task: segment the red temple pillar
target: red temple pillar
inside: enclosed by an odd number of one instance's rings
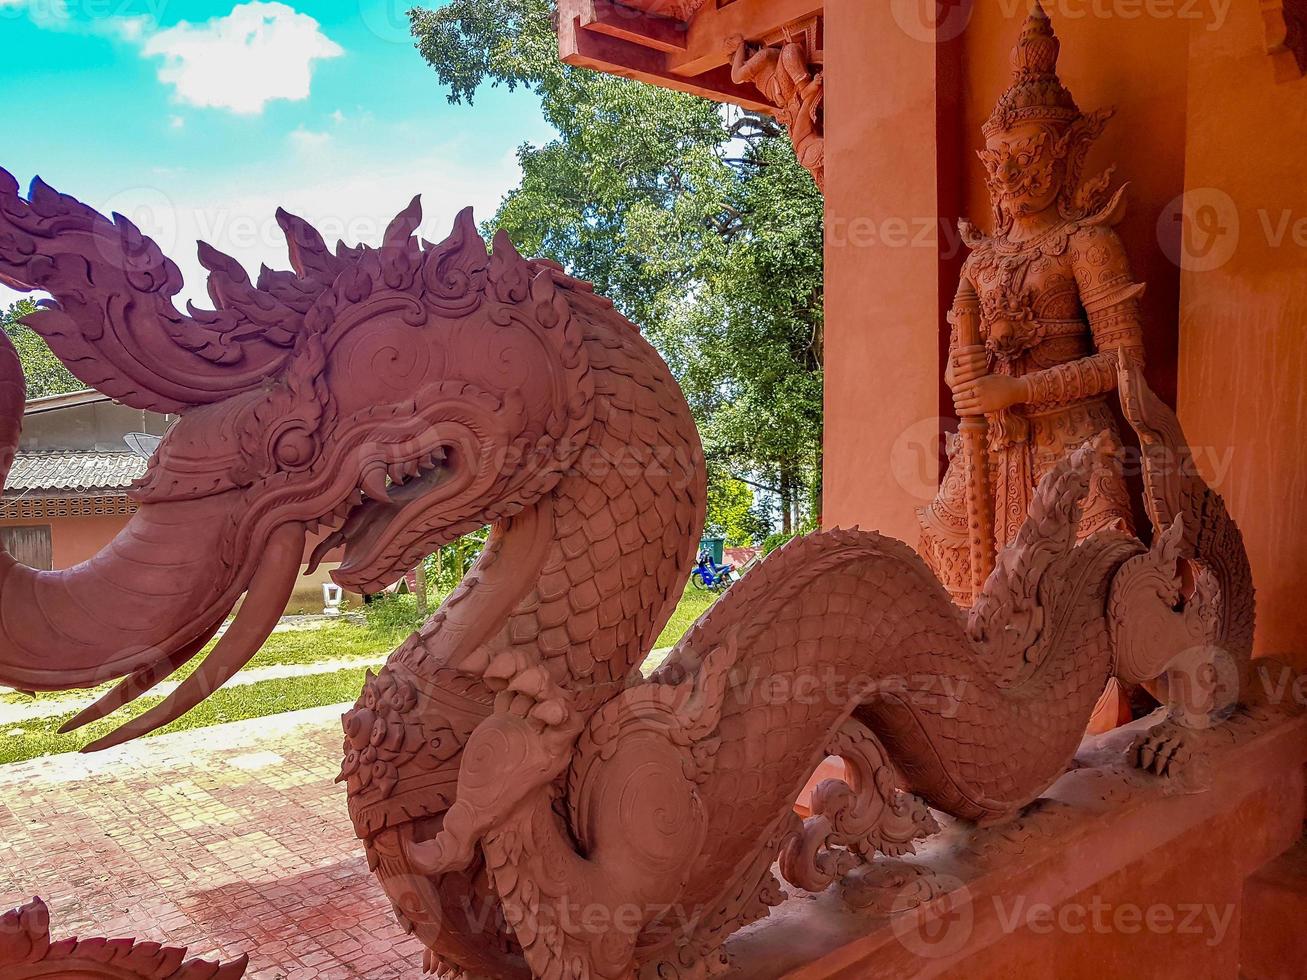
[[[828,527],[860,524],[915,543],[919,535],[915,509],[930,500],[938,486],[941,430],[950,423],[941,376],[942,355],[947,345],[946,311],[951,300],[962,258],[955,229],[963,183],[958,62],[953,18],[905,23],[904,5],[879,3],[831,3],[826,12],[826,151],[827,155],[826,334],[826,425],[823,523]]]

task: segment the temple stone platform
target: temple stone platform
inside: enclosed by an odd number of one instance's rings
[[[835,887],[820,896],[793,895],[767,919],[740,931],[726,946],[735,960],[729,976],[743,980],[934,977],[1002,978],[1019,977],[1282,978],[1301,977],[1307,960],[1307,848],[1302,847],[1307,718],[1239,717],[1205,735],[1211,749],[1176,778],[1155,778],[1125,766],[1125,752],[1148,720],[1084,741],[1077,764],[1016,822],[991,829],[953,825],[902,862],[888,862],[872,889],[858,884],[849,895],[871,907],[851,912]]]
[[[1166,781],[1126,768],[1123,753],[1144,723],[1086,740],[1072,770],[1017,822],[988,830],[951,825],[910,859],[890,863],[879,888],[860,887],[856,897],[881,906],[850,912],[836,887],[819,896],[797,895],[727,944],[735,959],[730,976],[742,980],[908,977],[1164,977],[1292,980],[1307,960],[1307,847],[1302,844],[1307,717],[1237,720],[1212,734],[1208,760]],[[337,774],[340,706],[148,739],[96,756],[63,756],[0,767],[0,901],[7,909],[41,893],[50,903],[55,935],[127,936],[191,946],[192,954],[231,958],[248,951],[254,980],[420,977],[421,946],[398,927],[350,829]],[[914,910],[884,913],[925,899]],[[820,775],[839,776],[833,764]]]

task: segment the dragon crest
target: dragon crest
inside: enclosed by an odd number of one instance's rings
[[[27,196],[0,170],[0,283],[53,296],[27,321],[79,378],[129,405],[180,415],[134,493],[141,506],[121,534],[87,564],[40,573],[0,555],[0,682],[32,690],[120,684],[71,724],[105,716],[196,655],[244,594],[240,612],[208,658],[167,700],[90,748],[146,733],[188,710],[244,664],[271,631],[300,568],[342,548],[339,583],[374,591],[446,541],[488,523],[494,531],[476,566],[432,618],[393,653],[345,718],[345,781],[355,828],[401,922],[429,948],[427,967],[444,978],[704,978],[721,968],[724,939],[781,900],[773,865],[797,888],[820,889],[881,854],[901,855],[937,826],[927,807],[972,821],[1000,821],[1029,803],[1067,768],[1105,682],[1116,672],[1136,681],[1159,677],[1194,642],[1226,643],[1242,659],[1252,598],[1237,528],[1198,477],[1150,477],[1156,545],[1110,530],[1076,541],[1079,504],[1103,459],[1095,446],[1081,448],[1045,478],[1024,528],[1004,554],[968,621],[916,553],[899,541],[856,529],[810,534],[782,548],[724,596],[647,679],[639,670],[681,594],[704,520],[704,457],[687,403],[661,357],[611,304],[549,262],[524,260],[502,233],[488,250],[467,211],[441,244],[419,241],[417,200],[392,221],[379,247],[328,245],[308,223],[280,211],[293,269],[249,278],[234,260],[201,245],[214,310],[177,310],[178,269],[124,217],[109,218],[37,181]],[[1172,416],[1125,363],[1122,383],[1135,424],[1158,452],[1184,443]],[[23,395],[20,365],[8,344],[0,348],[0,472],[13,460]],[[791,812],[796,795],[828,752],[845,758],[851,778],[820,787],[806,823]],[[1179,587],[1177,561],[1210,573],[1193,597]]]

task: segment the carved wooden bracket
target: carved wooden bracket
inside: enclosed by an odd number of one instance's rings
[[[744,0],[559,0],[560,57],[567,63],[709,98],[775,116],[790,132],[800,160],[821,187],[824,183],[823,52],[823,0],[791,0],[771,5]]]
[[[611,6],[621,6],[656,17],[678,20],[684,22],[688,21],[702,8],[708,4],[710,0],[624,0],[622,4],[611,4]]]
[[[665,0],[558,0],[558,30],[561,59],[568,64],[626,77],[763,112],[775,110],[752,85],[733,82],[725,40],[737,34],[764,43],[772,43],[784,25],[801,24],[822,14],[825,0]]]
[[[1262,11],[1267,37],[1267,49],[1274,62],[1276,79],[1281,82],[1290,81],[1303,77],[1307,70],[1307,0],[1262,0]]]
[[[417,199],[389,224],[381,246],[328,246],[308,223],[279,211],[294,269],[250,279],[234,260],[202,246],[215,311],[177,311],[178,269],[138,230],[37,182],[26,198],[0,169],[0,278],[51,294],[60,305],[27,318],[71,368],[135,406],[183,408],[134,493],[141,506],[111,547],[76,569],[39,574],[0,553],[0,684],[55,690],[126,679],[76,720],[104,716],[195,656],[245,592],[231,627],[171,696],[94,744],[99,748],[167,724],[227,681],[268,637],[300,572],[306,534],[327,531],[314,554],[343,545],[336,581],[375,592],[440,544],[487,523],[495,528],[475,566],[425,625],[402,643],[345,717],[344,780],[356,832],[401,924],[427,948],[427,969],[443,979],[716,977],[727,938],[782,901],[772,863],[803,889],[842,884],[853,905],[893,910],[931,899],[948,886],[900,859],[936,828],[931,812],[1005,827],[1006,841],[1040,832],[1027,807],[1067,771],[1109,676],[1140,682],[1165,669],[1168,689],[1199,693],[1137,747],[1138,764],[1167,779],[1182,775],[1197,738],[1249,697],[1255,597],[1242,537],[1218,496],[1194,471],[1176,415],[1147,388],[1134,347],[1136,285],[1110,228],[1121,211],[1104,178],[1060,203],[1071,217],[1038,240],[1074,284],[1092,270],[1093,287],[1050,323],[1087,311],[1111,355],[1036,379],[1063,403],[1085,404],[1115,386],[1144,452],[1145,499],[1156,553],[1115,527],[1082,528],[1108,471],[1109,440],[1062,444],[1021,510],[968,621],[914,549],[870,531],[835,529],[803,536],[778,549],[706,612],[649,677],[639,671],[681,594],[704,521],[705,460],[690,408],[666,363],[614,306],[550,261],[524,259],[502,232],[489,251],[469,211],[439,245],[420,240]],[[821,33],[807,0],[768,0],[741,0],[702,7],[685,27],[685,55],[639,46],[681,80],[723,70],[788,121],[802,160],[820,174]],[[235,980],[245,963],[188,965],[183,952],[140,942],[50,942],[43,907],[35,903],[0,922],[0,978]],[[1057,46],[1046,17],[1036,6],[997,119],[1054,124],[1070,188],[1106,115],[1082,117],[1053,75]],[[994,240],[969,267],[1001,313],[991,337],[1016,342],[1029,309],[1004,277],[1022,266]],[[0,485],[21,439],[22,363],[0,333]],[[791,809],[820,759],[842,757],[849,778],[820,783],[805,825]],[[1025,139],[1005,141],[994,172],[1023,172],[1034,149]],[[1184,558],[1199,587],[1181,597],[1173,568]],[[1034,192],[1021,184],[1000,190],[1014,208]],[[634,44],[573,25],[573,36]]]
[[[824,189],[824,62],[823,17],[815,15],[770,31],[755,45],[740,35],[726,41],[731,54],[732,82],[755,85],[771,108],[769,112],[788,129],[800,163],[811,172],[819,188]]]

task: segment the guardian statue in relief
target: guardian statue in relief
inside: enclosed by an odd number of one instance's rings
[[[379,246],[329,246],[306,221],[279,211],[293,268],[249,277],[234,259],[202,245],[214,310],[176,309],[180,271],[124,217],[107,217],[37,180],[26,194],[0,169],[0,283],[53,296],[28,322],[81,379],[133,407],[180,414],[135,492],[141,508],[98,556],[70,570],[34,571],[0,551],[0,683],[35,691],[115,685],[68,726],[107,717],[198,656],[244,595],[222,638],[166,699],[89,746],[100,749],[155,730],[198,704],[248,661],[271,632],[299,573],[309,535],[324,535],[311,560],[342,547],[338,583],[366,592],[386,586],[439,546],[487,523],[493,531],[476,565],[438,611],[393,652],[345,716],[342,773],[354,830],[401,924],[425,945],[427,970],[446,980],[704,980],[727,969],[726,939],[782,902],[782,885],[817,892],[936,831],[934,811],[983,825],[1011,820],[1068,770],[1106,681],[1154,682],[1193,649],[1217,649],[1246,670],[1255,608],[1244,545],[1219,496],[1188,467],[1144,465],[1149,543],[1129,533],[1129,505],[1111,462],[1119,444],[1106,397],[1116,386],[1149,462],[1188,452],[1175,415],[1148,390],[1139,368],[1138,294],[1111,226],[1120,210],[1101,179],[1076,190],[1084,153],[1106,116],[1082,117],[1054,74],[1058,43],[1038,10],[1016,49],[1016,79],[987,130],[997,225],[993,238],[977,237],[959,296],[952,380],[985,464],[962,480],[957,465],[927,520],[936,574],[908,545],[868,530],[830,529],[790,541],[721,598],[648,676],[641,669],[680,597],[704,522],[706,464],[689,406],[666,364],[634,325],[555,263],[524,258],[502,232],[488,247],[467,212],[442,243],[422,241],[417,199],[391,222]],[[18,446],[25,391],[18,355],[0,333],[0,480]],[[952,521],[962,507],[978,523],[997,508],[985,576],[966,615],[956,605],[973,564]],[[805,822],[793,812],[796,798],[827,754],[844,758],[850,778],[820,784]],[[25,965],[49,955],[34,925],[0,956]],[[1145,746],[1140,761],[1159,772],[1174,755],[1172,739]]]
[[[1091,180],[1081,180],[1086,155],[1111,116],[1111,110],[1082,113],[1056,73],[1060,44],[1044,11],[1036,5],[1012,54],[1013,80],[982,129],[987,143],[980,153],[993,210],[993,233],[986,235],[964,221],[963,238],[971,248],[956,295],[947,374],[965,438],[951,443],[949,469],[937,498],[921,511],[923,555],[957,602],[968,605],[993,564],[993,554],[1015,539],[1041,479],[1077,446],[1099,438],[1106,449],[1106,464],[1094,473],[1078,531],[1083,537],[1108,527],[1133,533],[1132,507],[1119,464],[1121,441],[1111,404],[1124,363],[1142,364],[1143,342],[1138,300],[1145,286],[1134,281],[1123,246],[1114,229],[1124,213],[1124,188],[1109,193],[1111,170]],[[972,512],[979,511],[979,532],[991,536],[977,557],[969,549],[969,497]],[[985,437],[972,452],[965,436],[980,419]]]

